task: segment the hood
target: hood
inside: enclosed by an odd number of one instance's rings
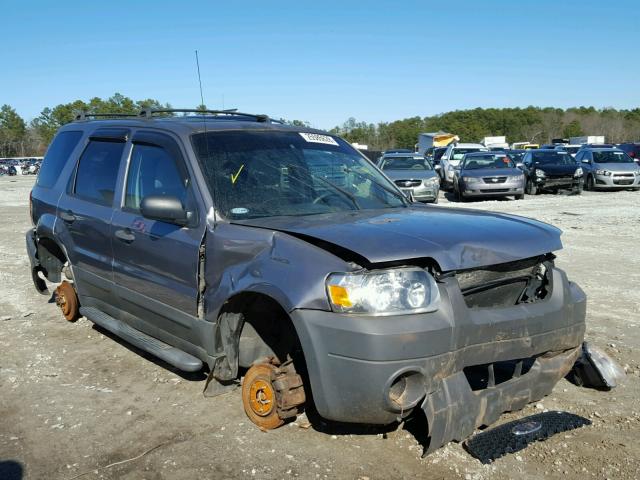
[[[607,170],[613,172],[633,172],[639,169],[637,162],[630,162],[628,163],[595,163],[593,164],[596,169],[602,169]]]
[[[392,180],[413,179],[420,179],[422,180],[438,176],[435,170],[413,170],[409,169],[401,170],[391,170],[385,170],[383,171],[386,176]]]
[[[329,243],[355,253],[372,264],[423,258],[433,258],[444,272],[509,262],[544,254],[561,249],[560,230],[550,225],[523,217],[469,210],[429,206],[412,206],[407,208],[347,212],[299,217],[276,217],[247,220],[238,223],[245,225],[276,230]]]
[[[486,168],[481,169],[469,169],[461,170],[460,173],[461,176],[474,177],[483,177],[516,176],[522,175],[523,173],[520,169],[516,168]]]
[[[580,165],[576,164],[534,164],[533,168],[536,168],[542,170],[547,174],[552,175],[568,175],[573,174]]]

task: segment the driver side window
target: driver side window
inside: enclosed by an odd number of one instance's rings
[[[151,195],[173,196],[178,198],[186,208],[188,203],[188,178],[180,170],[175,159],[163,148],[159,146],[134,143],[127,178],[125,202],[125,207],[130,210],[139,211],[141,202],[144,197]]]

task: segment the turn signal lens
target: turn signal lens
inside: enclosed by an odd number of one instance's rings
[[[331,302],[335,305],[348,308],[352,307],[352,303],[349,299],[348,292],[344,287],[336,285],[329,285],[328,288]]]

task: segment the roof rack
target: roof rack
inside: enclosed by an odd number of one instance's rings
[[[79,111],[75,116],[75,121],[81,121],[85,120],[89,118],[109,118],[130,117],[137,117],[137,114],[123,113],[92,113],[85,111]]]
[[[145,118],[152,118],[154,114],[171,113],[189,113],[219,115],[224,115],[246,117],[255,119],[258,122],[270,122],[271,120],[268,115],[262,114],[254,114],[238,112],[237,109],[217,110],[186,109],[144,109],[140,111],[139,116]]]

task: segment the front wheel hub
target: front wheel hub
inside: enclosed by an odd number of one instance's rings
[[[66,320],[71,321],[76,321],[79,317],[79,303],[75,289],[69,282],[64,281],[55,289],[55,300],[56,304],[60,309]]]

